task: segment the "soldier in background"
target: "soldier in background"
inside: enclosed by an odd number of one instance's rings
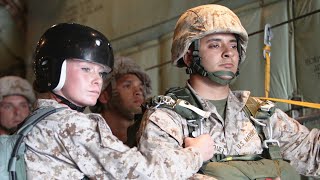
[[[151,109],[142,124],[146,124],[142,133],[139,144],[140,151],[144,153],[152,152],[156,149],[164,154],[175,149],[183,148],[183,138],[191,136],[196,137],[204,133],[210,133],[215,148],[213,157],[203,165],[201,172],[219,179],[299,179],[297,172],[309,176],[320,177],[320,131],[316,129],[309,130],[279,109],[275,108],[272,102],[263,102],[258,99],[252,98],[249,91],[231,91],[229,84],[239,75],[239,66],[245,59],[245,55],[248,42],[248,35],[236,14],[229,9],[220,5],[210,4],[192,8],[183,13],[177,22],[173,37],[173,42],[171,51],[173,64],[179,67],[186,67],[190,76],[185,88],[171,88],[165,96],[158,96],[159,100],[166,97],[165,106],[157,106],[162,108]],[[189,103],[182,103],[181,99],[189,101]]]
[[[135,136],[141,121],[142,105],[145,100],[151,93],[151,81],[149,76],[129,57],[119,57],[115,57],[115,62],[112,77],[105,80],[104,82],[104,86],[96,105],[90,108],[91,111],[95,113],[100,113],[110,127],[113,134],[117,137],[124,143],[130,147],[136,146],[136,136]]]
[[[32,106],[35,100],[35,95],[33,91],[32,87],[28,81],[20,77],[16,76],[6,76],[0,78],[0,135],[9,135],[14,133],[18,129],[19,125],[23,123],[25,118],[30,114]]]

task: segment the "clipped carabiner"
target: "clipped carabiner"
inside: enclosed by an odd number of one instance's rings
[[[273,34],[271,30],[271,26],[270,24],[266,24],[265,26],[264,33],[264,44],[267,45],[271,46],[271,39],[273,38]]]
[[[265,54],[268,53],[269,55],[270,57],[271,55],[271,51],[270,53],[271,49],[270,51],[271,47],[271,39],[273,38],[273,34],[271,30],[271,26],[270,24],[266,24],[264,30],[264,41],[265,47],[263,51],[263,55],[265,59],[266,59],[266,58]]]

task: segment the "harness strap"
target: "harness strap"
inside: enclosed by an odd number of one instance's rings
[[[255,117],[255,116],[258,111],[260,107],[261,103],[258,102],[256,98],[255,100],[255,98],[250,96],[247,101],[246,104],[243,109],[248,117],[252,116],[251,115]]]
[[[277,141],[272,139],[272,134],[269,134],[269,139],[267,140],[261,125],[265,126],[270,125],[268,121],[274,111],[274,107],[272,103],[267,101],[265,102],[260,101],[258,98],[253,97],[249,97],[243,109],[248,118],[254,120],[253,123],[258,134],[262,142],[265,144],[263,154],[241,155],[229,156],[225,156],[221,154],[215,154],[211,160],[215,162],[223,161],[238,160],[244,160],[248,161],[257,160],[264,158],[275,160],[282,159],[279,145]],[[200,102],[194,97],[193,97],[191,92],[186,88],[181,88],[179,87],[170,89],[165,93],[174,99],[178,102],[182,102],[178,105],[174,105],[172,109],[182,116],[187,119],[188,128],[191,136],[195,137],[193,132],[197,131],[201,129],[202,123],[203,118],[207,118],[211,115],[205,111],[201,110]],[[190,104],[185,102],[190,102]],[[266,128],[271,128],[270,126]],[[194,107],[197,106],[198,108]],[[183,99],[183,101],[180,100]]]
[[[261,154],[244,155],[227,155],[227,156],[223,154],[214,154],[213,158],[210,159],[211,162],[221,162],[234,161],[238,160],[239,161],[254,161],[258,160],[263,159],[263,155]]]
[[[269,97],[270,87],[270,66],[271,48],[271,40],[273,37],[273,33],[272,33],[270,24],[266,24],[265,26],[264,33],[264,43],[265,45],[263,49],[263,56],[265,60],[265,97]]]
[[[16,168],[16,164],[20,157],[19,156],[19,152],[21,152],[21,148],[24,143],[23,141],[25,137],[32,129],[36,124],[46,117],[53,113],[66,109],[66,107],[57,108],[51,107],[47,107],[45,108],[40,108],[35,111],[28,116],[25,121],[21,128],[18,130],[16,134],[19,135],[19,136],[16,142],[12,151],[10,160],[9,161],[8,170],[10,174],[11,180],[15,180],[17,179]]]
[[[320,109],[320,104],[318,103],[305,102],[292,100],[282,99],[274,98],[258,97],[260,99],[273,101],[278,102],[291,104],[299,106],[307,107],[311,108]]]

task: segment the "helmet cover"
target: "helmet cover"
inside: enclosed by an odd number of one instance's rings
[[[239,19],[235,13],[226,7],[220,5],[214,4],[210,4],[206,5],[203,5],[189,9],[181,15],[176,24],[173,37],[173,42],[171,50],[171,57],[172,63],[176,66],[181,67],[185,66],[182,58],[186,53],[189,47],[193,41],[200,39],[205,36],[210,34],[217,33],[230,33],[237,34],[239,38],[240,48],[240,63],[244,61],[245,57],[245,54],[248,42],[248,35],[246,31],[242,25]]]
[[[36,99],[31,84],[26,80],[20,77],[16,76],[5,76],[0,78],[0,101],[4,100],[3,99],[3,97],[13,95],[19,95],[23,96],[32,104],[35,100]]]

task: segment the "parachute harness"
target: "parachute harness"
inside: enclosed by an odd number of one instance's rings
[[[191,104],[187,101],[182,99],[178,99],[174,100],[173,98],[169,96],[160,95],[152,98],[151,103],[151,107],[149,108],[156,109],[161,107],[165,107],[173,110],[179,114],[183,117],[186,118],[190,134],[194,137],[203,134],[203,120],[211,115],[211,112],[202,110],[195,106]]]

